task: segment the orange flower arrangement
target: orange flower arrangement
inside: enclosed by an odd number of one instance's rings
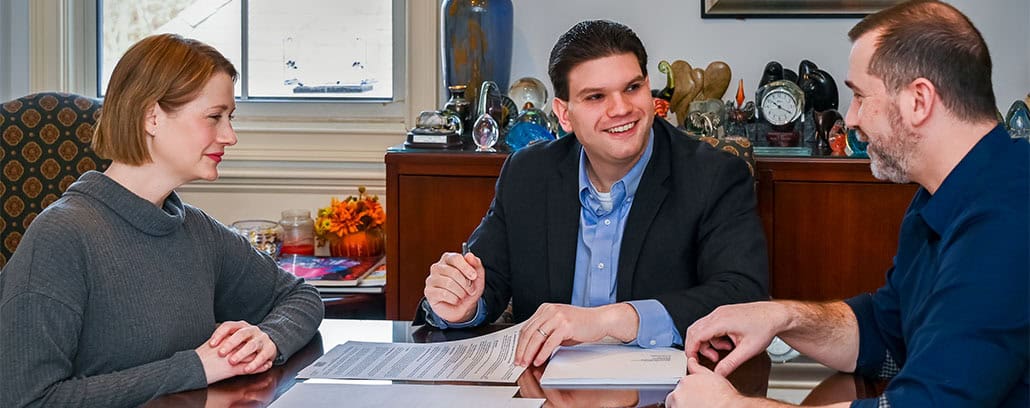
[[[359,197],[349,196],[343,200],[332,197],[330,206],[319,209],[315,223],[315,232],[319,241],[319,245],[323,245],[327,239],[331,239],[331,235],[341,238],[349,234],[381,228],[386,223],[386,214],[376,195],[365,195],[365,186],[358,186]]]

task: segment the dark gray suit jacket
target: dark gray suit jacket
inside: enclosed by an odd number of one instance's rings
[[[667,122],[657,117],[653,126],[655,138],[652,156],[644,171],[627,220],[621,244],[617,278],[617,301],[656,299],[665,306],[681,335],[691,323],[720,305],[768,299],[768,265],[764,233],[757,215],[753,180],[744,161],[685,135]],[[581,145],[572,135],[552,142],[530,146],[511,155],[502,168],[491,207],[469,240],[471,251],[483,260],[486,271],[485,299],[488,323],[497,319],[511,300],[515,322],[528,319],[542,303],[571,303],[581,206],[578,191],[578,170]],[[416,322],[424,318],[420,307]]]

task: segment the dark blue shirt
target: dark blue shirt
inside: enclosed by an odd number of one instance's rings
[[[956,166],[933,195],[924,189],[918,190],[903,219],[894,266],[888,271],[886,285],[873,294],[859,295],[847,301],[857,316],[861,344],[855,373],[891,379],[881,399],[855,400],[852,407],[901,406],[1001,406],[1028,407],[1028,354],[1030,339],[1028,328],[1028,276],[1030,272],[1030,166],[1030,146],[1025,139],[1012,139],[1000,125],[984,136]]]

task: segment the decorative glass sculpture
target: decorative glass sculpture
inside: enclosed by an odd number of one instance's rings
[[[512,99],[520,112],[529,108],[536,108],[544,111],[548,96],[548,92],[545,85],[538,79],[531,77],[523,77],[514,82],[508,91],[508,97]]]
[[[462,125],[462,129],[468,128],[471,123],[472,107],[470,103],[465,97],[466,85],[453,85],[448,87],[450,94],[449,100],[445,103],[444,108],[445,112],[453,113],[459,120]],[[460,132],[463,142],[471,142],[470,136],[465,132]]]
[[[1021,138],[1030,139],[1030,113],[1026,104],[1020,100],[1016,100],[1011,106],[1005,118],[1005,125],[1009,132],[1012,138]]]
[[[506,137],[506,144],[514,151],[522,148],[534,143],[545,141],[554,140],[555,137],[548,128],[549,122],[547,116],[542,110],[535,108],[528,108],[517,118],[516,118],[513,125],[509,130]]]
[[[485,113],[480,115],[474,124],[472,131],[473,141],[477,147],[477,151],[494,151],[493,146],[496,144],[499,137],[499,128],[497,122],[488,114]]]
[[[864,158],[868,157],[866,150],[868,142],[860,141],[857,129],[849,128],[847,132],[845,152],[849,157],[859,157]]]
[[[492,81],[484,81],[480,87],[479,95],[480,95],[477,106],[476,117],[478,118],[485,114],[490,115],[496,124],[504,123],[505,117],[504,113],[505,109],[504,95],[500,94],[500,89],[496,83]]]
[[[726,136],[723,128],[726,118],[726,110],[724,105],[721,100],[715,99],[707,99],[699,101],[693,101],[689,103],[687,118],[685,122],[688,131],[699,134],[703,136],[720,137]]]
[[[569,135],[561,125],[555,112],[551,111],[548,115],[548,120],[553,133],[559,138]]]
[[[463,130],[463,125],[460,119],[455,113],[448,111],[421,111],[416,121],[416,128],[426,133],[455,133],[460,134]]]
[[[734,100],[728,100],[725,104],[727,119],[725,130],[727,138],[737,137],[754,141],[753,135],[748,128],[747,124],[754,121],[755,115],[755,106],[753,102],[749,101],[744,105],[745,96],[743,88],[743,78],[739,82],[734,106]]]

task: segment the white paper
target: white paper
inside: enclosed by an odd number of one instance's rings
[[[285,408],[298,407],[336,407],[340,406],[355,407],[411,406],[430,408],[437,407],[473,406],[486,407],[540,407],[544,400],[528,399],[524,401],[512,398],[519,387],[506,386],[421,385],[415,384],[401,384],[379,385],[308,383],[298,383],[270,405],[273,407]]]
[[[647,349],[629,345],[584,344],[575,346],[560,347],[550,360],[541,379],[541,386],[619,385],[675,385],[686,373],[686,358],[683,351],[672,348],[655,348]]]
[[[297,374],[299,378],[364,379],[375,380],[446,381],[464,381],[514,383],[526,368],[513,365],[517,342],[519,325],[507,329],[475,338],[456,341],[432,343],[378,343],[349,341],[334,348]]]

